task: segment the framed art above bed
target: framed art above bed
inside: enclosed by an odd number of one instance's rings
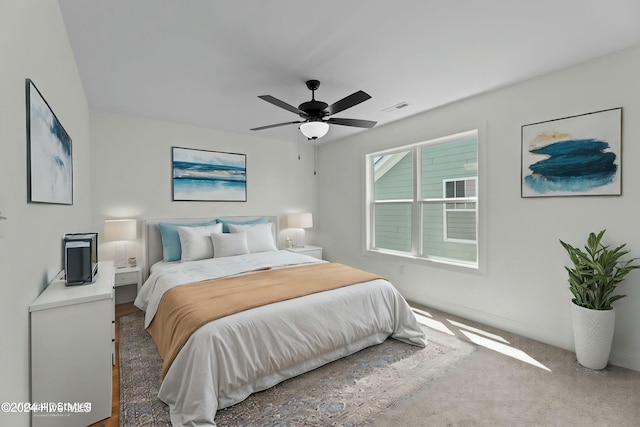
[[[172,147],[172,201],[247,201],[246,180],[246,154],[230,153],[186,148]]]

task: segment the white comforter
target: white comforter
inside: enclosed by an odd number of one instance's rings
[[[368,282],[268,305],[222,318],[204,325],[191,336],[172,364],[160,388],[159,398],[169,405],[173,426],[215,426],[214,419],[217,409],[233,405],[245,399],[252,393],[269,388],[280,382],[372,345],[381,343],[389,336],[414,345],[425,346],[427,341],[408,304],[391,284],[383,279]],[[145,327],[151,323],[163,293],[172,287],[192,282],[244,273],[269,267],[275,268],[323,261],[307,256],[284,251],[275,251],[162,266],[154,270],[136,298],[135,305],[146,311]]]

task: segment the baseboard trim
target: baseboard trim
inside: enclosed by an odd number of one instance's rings
[[[609,359],[609,363],[618,366],[634,370],[640,372],[640,357],[636,355],[620,350],[613,348]]]

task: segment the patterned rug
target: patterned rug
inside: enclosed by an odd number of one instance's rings
[[[338,426],[347,427],[363,425],[384,410],[426,386],[474,350],[474,346],[441,333],[426,328],[430,345],[422,349],[390,339],[379,345],[371,347],[305,374],[283,382],[265,391],[254,394],[239,404],[218,411],[215,419],[217,426]],[[157,398],[160,382],[161,360],[151,337],[143,328],[143,312],[139,312],[120,317],[120,416],[121,426],[157,426],[170,425],[168,407]]]

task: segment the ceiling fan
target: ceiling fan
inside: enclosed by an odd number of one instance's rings
[[[274,105],[299,115],[303,120],[287,122],[258,127],[251,129],[255,131],[292,124],[300,123],[300,129],[304,136],[311,140],[323,137],[328,132],[330,124],[355,127],[368,128],[375,126],[377,122],[366,120],[328,117],[364,102],[372,97],[360,90],[340,100],[329,106],[327,103],[315,100],[315,91],[320,85],[320,81],[316,80],[308,80],[306,83],[307,88],[312,91],[312,99],[299,105],[297,108],[270,95],[262,95],[258,97]]]

